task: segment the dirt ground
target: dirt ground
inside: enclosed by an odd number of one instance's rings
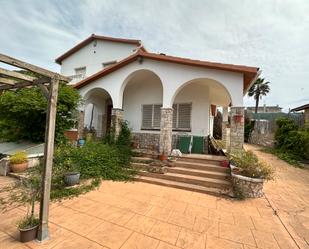
[[[309,170],[297,168],[292,166],[273,155],[259,151],[262,147],[248,144],[244,146],[247,150],[251,150],[261,159],[273,166],[276,171],[276,176],[274,181],[270,181],[265,184],[265,195],[277,212],[284,225],[296,241],[301,248],[309,248]]]

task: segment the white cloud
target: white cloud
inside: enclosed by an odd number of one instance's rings
[[[53,62],[55,58],[92,33],[119,37],[136,38],[141,39],[150,51],[163,52],[174,55],[199,59],[237,64],[243,64],[261,67],[264,76],[271,84],[271,93],[260,102],[271,105],[278,104],[286,108],[301,104],[309,101],[309,0],[258,0],[254,1],[230,0],[213,1],[209,0],[171,0],[167,1],[133,0],[128,1],[112,0],[65,1],[5,0],[0,0],[0,20],[2,35],[0,41],[0,51],[54,70],[59,70],[58,66]],[[245,98],[245,103],[251,105],[255,104],[252,99]]]

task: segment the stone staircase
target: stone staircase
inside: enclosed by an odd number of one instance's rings
[[[147,166],[149,163],[154,161],[154,159],[145,155],[141,157],[134,157],[132,165],[140,170],[136,178],[137,181],[178,188],[193,191],[218,195],[229,195],[231,192],[231,185],[229,169],[221,166],[222,161],[226,160],[226,158],[221,156],[205,155],[199,155],[191,154],[189,155],[185,155],[180,158],[167,167],[165,167],[164,173],[155,173],[147,171]]]

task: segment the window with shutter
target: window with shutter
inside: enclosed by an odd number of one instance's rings
[[[182,103],[180,104],[174,104],[173,107],[174,110],[173,115],[173,129],[175,130],[179,130],[190,131],[191,129],[191,111],[192,107],[191,103]]]
[[[161,115],[161,109],[162,105],[158,104],[148,104],[142,106],[142,129],[160,129]]]

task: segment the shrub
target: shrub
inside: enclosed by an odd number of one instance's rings
[[[34,87],[32,88],[26,88],[13,91],[4,91],[0,96],[0,138],[8,140],[28,139],[34,141],[44,141],[47,105],[47,101],[41,92],[39,88]],[[74,117],[75,111],[80,101],[80,96],[78,92],[70,86],[61,83],[59,87],[59,93],[57,107],[56,130],[56,141],[58,142],[64,139],[64,131],[74,126]]]
[[[239,172],[241,175],[253,178],[258,178],[262,179],[269,180],[273,179],[274,173],[274,172],[273,168],[269,165],[263,162],[260,162],[255,154],[251,151],[243,151],[238,153],[229,155],[229,157],[233,164],[238,167],[240,171]]]
[[[291,158],[292,157],[299,160],[304,159],[309,159],[309,129],[299,129],[295,124],[293,120],[286,118],[282,118],[277,120],[277,124],[278,128],[275,134],[275,147],[279,152],[284,153],[291,154]]]
[[[10,162],[13,164],[18,164],[22,163],[27,162],[27,156],[26,152],[22,151],[19,151],[15,153],[11,156],[10,157]]]
[[[99,177],[99,178],[115,180],[124,180],[129,179],[133,171],[130,167],[131,153],[130,147],[105,144],[102,142],[91,141],[86,143],[83,147],[75,147],[68,145],[64,145],[60,146],[56,149],[54,163],[54,177],[56,182],[60,183],[65,169],[66,171],[72,164],[81,174],[81,178],[85,179]]]

